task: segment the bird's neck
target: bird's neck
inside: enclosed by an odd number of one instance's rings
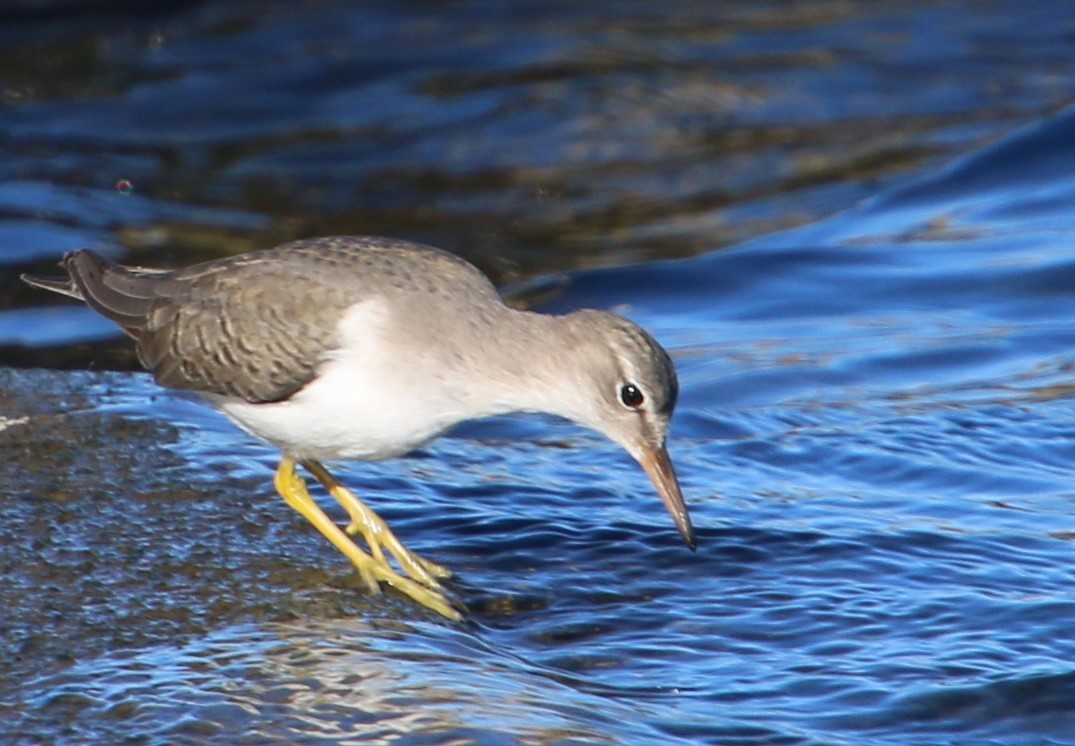
[[[497,322],[486,329],[481,344],[476,347],[479,357],[470,363],[482,373],[466,379],[466,394],[474,403],[481,402],[482,416],[519,412],[545,412],[571,418],[573,414],[572,402],[565,400],[565,391],[571,391],[574,358],[585,354],[582,341],[577,339],[570,316],[555,316],[505,308]]]

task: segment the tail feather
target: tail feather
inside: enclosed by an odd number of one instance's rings
[[[143,278],[89,250],[69,252],[64,258],[63,265],[89,306],[122,327],[133,335],[143,328],[152,302],[152,281]]]
[[[23,279],[29,284],[47,290],[82,300],[99,313],[116,323],[132,336],[136,336],[144,326],[155,296],[153,279],[131,271],[110,261],[90,250],[80,250],[66,253],[61,264],[70,276],[66,279],[44,278],[23,275]]]
[[[70,277],[59,278],[55,277],[42,277],[26,274],[22,274],[20,279],[29,285],[53,292],[83,301],[84,299],[77,287]]]

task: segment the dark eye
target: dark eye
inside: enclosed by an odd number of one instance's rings
[[[636,409],[642,405],[644,401],[644,396],[640,389],[634,384],[629,383],[622,386],[620,393],[620,398],[623,404],[629,408]]]

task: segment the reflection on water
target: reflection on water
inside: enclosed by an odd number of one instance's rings
[[[288,742],[316,737],[334,743],[398,743],[401,737],[434,734],[443,742],[464,743],[496,738],[496,732],[510,732],[522,743],[611,743],[645,733],[645,710],[598,695],[585,696],[561,681],[564,677],[518,660],[508,661],[463,629],[396,623],[375,625],[353,620],[270,625],[262,630],[243,627],[220,630],[190,645],[161,647],[77,665],[46,681],[33,682],[40,692],[31,703],[42,724],[92,733],[94,720],[122,720],[135,732],[151,733],[157,741],[173,743],[241,733],[236,743],[258,743],[270,738]]]
[[[0,109],[0,260],[39,269],[61,250],[89,241],[145,263],[177,263],[312,232],[385,232],[463,249],[504,280],[543,268],[587,267],[539,287],[544,308],[617,307],[650,328],[673,353],[683,381],[671,448],[699,534],[698,553],[687,552],[638,466],[602,438],[545,418],[507,419],[463,428],[408,459],[341,467],[340,477],[375,506],[414,549],[460,572],[453,586],[473,612],[465,625],[447,625],[395,596],[366,597],[346,564],[272,493],[275,454],[188,397],[158,390],[145,375],[0,370],[0,734],[4,743],[805,744],[1033,744],[1071,742],[1073,537],[1075,282],[1073,110],[1043,115],[1071,90],[1070,13],[1064,4],[967,3],[783,3],[662,6],[643,3],[454,5],[451,12],[391,4],[267,4],[255,19],[232,3],[177,4],[155,16],[83,14],[48,23],[0,23],[4,108]],[[12,311],[0,312],[0,343],[30,342],[19,360],[41,361],[41,346],[97,335],[77,312],[23,307],[40,302],[6,276]],[[945,167],[933,155],[967,148],[1012,121],[1037,121]],[[750,243],[680,261],[596,269],[661,254],[687,256],[748,234]],[[67,365],[101,360],[99,350],[62,347]]]

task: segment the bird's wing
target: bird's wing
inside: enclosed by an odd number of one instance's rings
[[[70,252],[63,260],[70,280],[27,278],[28,283],[80,299],[119,325],[136,340],[140,358],[161,385],[261,403],[285,400],[311,381],[319,365],[338,348],[338,324],[348,309],[374,295],[419,293],[434,298],[450,294],[448,288],[464,287],[475,297],[500,303],[494,287],[475,267],[448,252],[408,242],[375,237],[335,237],[293,242],[276,248],[221,259],[169,272],[119,266],[88,250]]]
[[[314,263],[296,261],[294,254],[271,252],[211,262],[168,273],[141,272],[114,264],[90,251],[71,253],[64,261],[75,290],[90,306],[125,329],[136,340],[140,358],[162,386],[239,398],[257,403],[285,400],[313,379],[318,365],[336,346],[336,324],[344,311],[354,302],[337,276],[331,278]]]

